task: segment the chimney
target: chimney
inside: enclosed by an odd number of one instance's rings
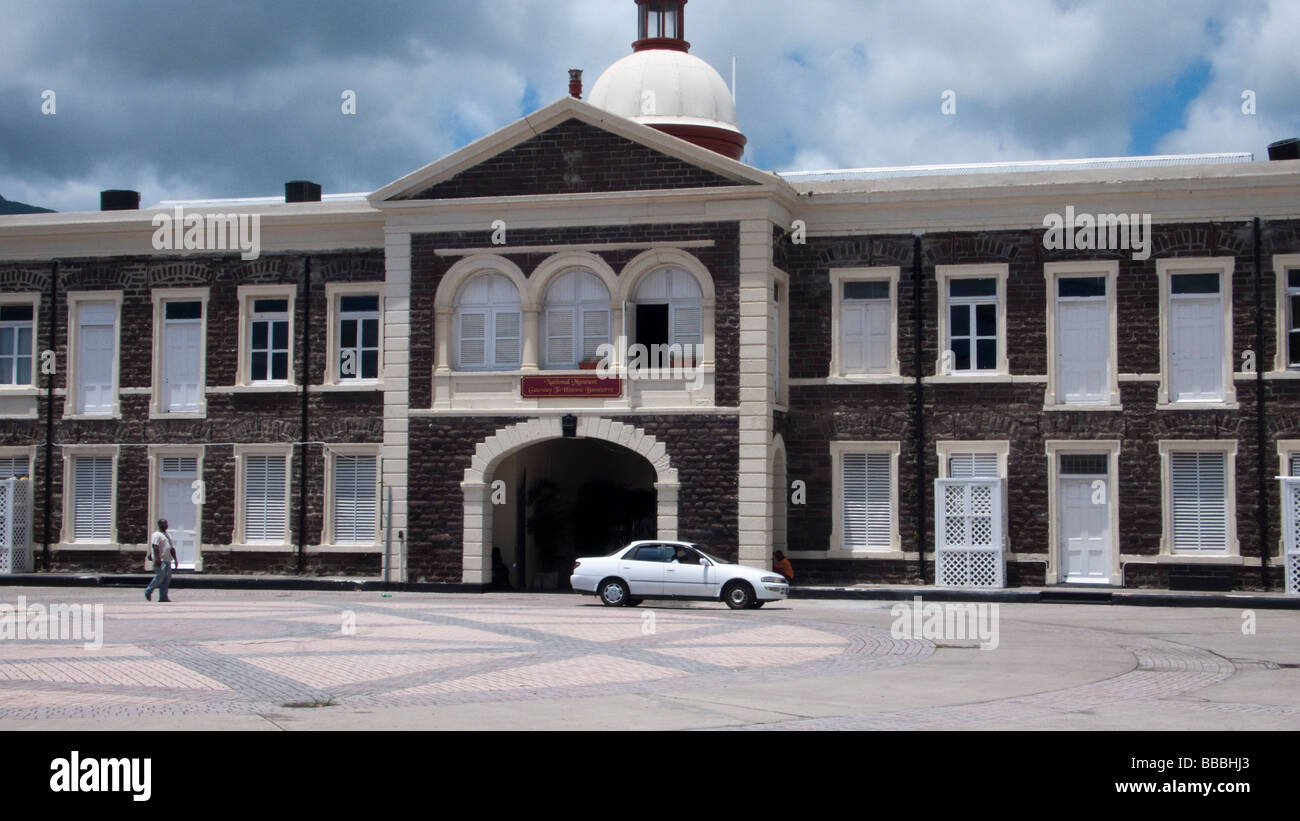
[[[577,99],[581,99],[583,90],[582,83],[582,79],[583,69],[569,69],[569,95]]]
[[[100,211],[138,210],[140,203],[140,193],[132,190],[102,190]]]
[[[1277,141],[1268,145],[1268,155],[1270,161],[1279,160],[1287,160],[1300,159],[1300,139],[1296,138],[1290,138]]]
[[[285,203],[320,202],[322,190],[320,185],[309,181],[298,180],[285,183]]]

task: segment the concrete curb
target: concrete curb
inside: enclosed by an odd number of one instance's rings
[[[1208,607],[1300,610],[1300,596],[1252,593],[1182,593],[1174,591],[1132,591],[1101,589],[1019,588],[982,590],[903,586],[887,588],[791,587],[790,598],[856,600],[909,601],[918,596],[930,602],[1085,604],[1173,607]],[[487,586],[462,583],[386,583],[381,579],[363,579],[275,576],[207,576],[195,574],[175,574],[170,587],[177,589],[224,589],[239,590],[432,592],[485,594],[499,591]],[[152,578],[152,574],[73,574],[35,573],[0,576],[0,586],[61,587],[145,587]],[[571,594],[567,591],[552,591],[559,594]]]

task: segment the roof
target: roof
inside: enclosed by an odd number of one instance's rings
[[[1069,159],[1031,161],[893,166],[852,169],[777,172],[780,177],[791,183],[809,183],[925,176],[949,176],[1044,171],[1090,170],[1246,163],[1254,162],[1253,154],[1248,152]]]

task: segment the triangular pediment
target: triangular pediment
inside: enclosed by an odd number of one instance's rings
[[[756,185],[787,186],[780,178],[659,131],[605,111],[573,98],[565,98],[374,192],[368,199],[376,205],[389,201],[458,199],[480,197],[535,196]]]

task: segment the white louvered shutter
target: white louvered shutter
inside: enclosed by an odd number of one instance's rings
[[[545,322],[547,339],[546,360],[548,367],[556,368],[570,366],[576,364],[575,349],[575,309],[571,307],[548,308]]]
[[[846,301],[841,307],[842,314],[841,319],[842,329],[841,348],[842,372],[848,374],[867,373],[867,345],[866,328],[867,306],[863,303]]]
[[[245,458],[244,514],[245,544],[264,543],[281,544],[285,542],[287,528],[286,483],[286,461],[283,456],[271,455],[250,455]]]
[[[999,478],[1000,474],[997,453],[960,453],[950,455],[949,460],[948,478]]]
[[[521,361],[521,327],[522,323],[521,314],[516,310],[495,312],[495,354],[493,364],[497,366],[519,365]]]
[[[889,454],[873,453],[869,454],[844,454],[842,465],[842,495],[844,549],[852,550],[889,549],[891,545],[891,519],[890,500],[891,482],[890,469],[891,459]]]
[[[83,303],[78,308],[78,336],[76,368],[77,402],[77,412],[88,414],[112,414],[115,395],[114,387],[116,306],[112,303]]]
[[[1175,452],[1171,454],[1173,548],[1175,552],[1227,552],[1227,506],[1226,453]]]
[[[73,465],[73,540],[77,542],[108,542],[110,538],[113,499],[112,494],[112,457],[106,456],[91,457],[75,457]]]
[[[377,475],[376,458],[372,456],[335,456],[334,461],[333,498],[333,532],[335,544],[373,544],[376,538],[377,526],[377,500],[376,483]]]
[[[691,304],[683,304],[675,303],[670,305],[671,317],[671,329],[670,344],[684,345],[689,344],[696,346],[696,351],[702,344],[702,315],[700,305],[696,302]]]
[[[0,457],[0,479],[19,478],[29,477],[29,461],[27,457]]]
[[[1294,455],[1288,456],[1288,475],[1293,477],[1300,476],[1300,456]]]
[[[461,312],[459,320],[460,324],[459,359],[458,366],[464,368],[483,367],[486,363],[486,336],[487,314],[482,312]]]
[[[583,338],[582,359],[594,358],[600,356],[597,352],[599,346],[610,343],[610,317],[608,309],[584,307],[582,311],[582,332]]]

